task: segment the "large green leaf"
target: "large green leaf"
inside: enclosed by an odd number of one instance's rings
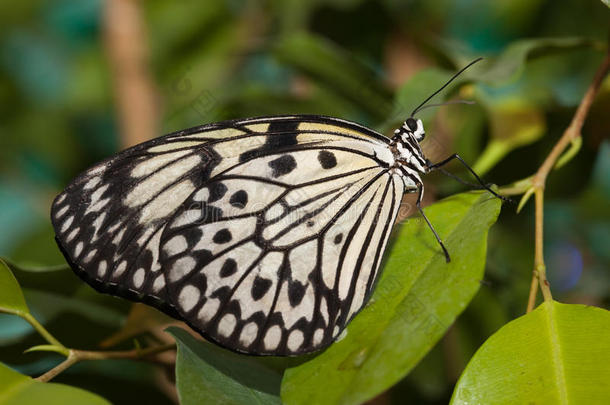
[[[44,383],[36,381],[15,371],[0,363],[0,405],[36,405],[40,404],[51,405],[79,404],[94,405],[109,405],[110,403],[104,399],[94,394],[81,389],[61,384],[51,383]]]
[[[331,346],[316,358],[299,366],[287,370],[282,383],[282,399],[288,404],[342,404],[361,403],[385,390],[406,375],[434,345],[468,303],[480,286],[485,262],[487,232],[499,213],[500,201],[487,193],[465,193],[450,197],[426,209],[427,216],[443,238],[452,256],[452,262],[447,265],[435,239],[423,220],[412,218],[402,225],[386,264],[380,281],[369,304],[347,327],[345,337]]]
[[[545,302],[532,312],[507,324],[488,339],[471,360],[456,386],[452,400],[452,404],[471,404],[475,403],[498,404],[531,403],[540,404],[607,404],[610,397],[610,338],[610,312],[603,309],[581,305],[569,305],[553,302]]]
[[[176,327],[172,327],[167,330],[175,337],[178,347],[176,366],[176,384],[181,404],[229,404],[233,405],[268,404],[279,404],[280,375],[255,362],[251,358],[215,348],[211,348],[209,343],[204,343],[196,339],[184,330]]]
[[[16,314],[30,313],[20,287],[18,283],[7,264],[0,258],[0,312],[4,312]]]

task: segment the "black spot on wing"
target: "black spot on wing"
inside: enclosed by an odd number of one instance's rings
[[[227,187],[222,183],[219,182],[215,183],[209,186],[210,194],[207,202],[210,203],[214,202],[220,199],[224,196],[227,191]]]
[[[248,195],[246,191],[244,190],[240,190],[236,192],[231,196],[229,201],[232,206],[238,208],[244,208],[248,201]]]
[[[341,233],[340,233],[336,235],[334,239],[334,243],[337,244],[341,243],[341,242],[343,238],[343,234]]]
[[[267,279],[262,278],[257,276],[254,281],[252,285],[251,292],[252,297],[255,301],[261,299],[267,292],[272,285],[272,281]]]
[[[241,154],[239,160],[241,162],[257,157],[262,156],[268,153],[282,148],[296,145],[298,142],[296,138],[298,134],[297,129],[300,121],[296,120],[277,120],[270,123],[268,130],[268,134],[278,134],[276,135],[268,135],[264,144],[259,148],[247,151]]]
[[[268,163],[269,167],[273,170],[272,175],[274,177],[279,177],[287,174],[293,171],[297,167],[296,161],[292,155],[287,154],[279,157],[273,160]]]
[[[237,270],[237,264],[235,260],[230,258],[227,258],[223,264],[223,265],[220,271],[220,276],[224,278],[224,277],[228,277],[234,274]]]
[[[305,286],[298,281],[293,281],[289,283],[288,290],[288,295],[291,306],[295,307],[300,304],[302,300],[305,293]]]
[[[226,229],[222,229],[217,232],[216,233],[213,238],[214,243],[221,244],[227,243],[231,241],[232,239],[232,235],[230,231],[229,230],[225,228]]]
[[[196,262],[199,266],[203,266],[207,264],[212,261],[213,257],[212,252],[206,249],[202,249],[200,250],[195,250],[191,251],[190,255],[194,258]]]
[[[337,161],[335,155],[331,152],[325,150],[321,150],[318,154],[318,162],[319,160],[321,166],[325,169],[330,169],[336,166],[337,165]]]
[[[187,241],[188,247],[191,248],[197,244],[202,238],[203,234],[200,228],[196,227],[190,227],[185,229],[185,230],[181,232],[182,236],[184,236]]]

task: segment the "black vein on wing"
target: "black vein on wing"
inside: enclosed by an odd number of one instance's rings
[[[346,325],[349,320],[348,318],[351,308],[359,275],[362,269],[362,264],[366,255],[369,251],[368,247],[370,244],[374,234],[377,229],[378,224],[373,221],[373,225],[369,228],[365,240],[362,244],[363,249],[361,249],[357,260],[354,273],[351,278],[352,279],[347,297],[343,302],[343,309],[340,317],[336,322],[342,326]],[[392,180],[386,182],[384,190],[379,204],[373,214],[373,215],[379,216],[379,208],[384,206],[385,200],[391,181]],[[375,271],[376,257],[374,257],[370,271],[372,275]],[[369,205],[373,202],[376,193],[370,200]],[[385,236],[382,232],[380,240]],[[358,312],[355,310],[354,315]]]
[[[339,297],[339,285],[344,263],[345,262],[346,254],[352,242],[354,237],[358,231],[373,201],[380,186],[378,186],[373,192],[371,197],[366,204],[366,205],[351,228],[347,235],[340,254],[335,273],[334,290],[333,298],[337,307],[341,309],[341,316],[343,316],[346,308],[350,307],[345,305],[345,300],[341,301]],[[334,325],[338,324],[337,314],[334,314]],[[353,269],[357,274],[360,270],[357,266]],[[350,286],[353,284],[355,276],[352,276]],[[366,251],[366,244],[363,244],[364,249],[362,250]],[[329,318],[329,324],[333,319]]]
[[[394,177],[391,177],[392,187],[391,205],[384,226],[382,233],[382,236],[379,241],[376,251],[373,271],[371,271],[366,287],[366,293],[363,302],[366,302],[373,290],[374,285],[373,284],[376,279],[377,272],[380,267],[385,245],[386,245],[391,229],[391,225],[393,224],[398,211],[394,212],[396,204],[400,202],[400,198],[396,198],[396,188]]]

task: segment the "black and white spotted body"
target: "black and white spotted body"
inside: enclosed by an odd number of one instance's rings
[[[422,188],[421,175],[430,170],[419,145],[425,134],[421,121],[409,118],[390,139],[357,124],[333,118],[316,116],[279,116],[229,121],[176,132],[129,149],[91,168],[74,180],[54,201],[51,216],[60,248],[77,273],[100,291],[151,304],[188,323],[208,339],[237,352],[265,355],[295,355],[322,349],[336,339],[369,298],[403,194]]]

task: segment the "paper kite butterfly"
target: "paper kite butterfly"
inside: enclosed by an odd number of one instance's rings
[[[150,304],[189,324],[204,337],[235,352],[263,355],[296,355],[315,351],[330,345],[370,298],[389,236],[404,193],[419,192],[417,208],[424,192],[421,176],[459,156],[455,155],[435,165],[425,158],[419,144],[425,137],[422,121],[412,117],[436,92],[420,105],[390,139],[358,124],[330,117],[303,115],[243,119],[211,124],[180,131],[140,144],[97,164],[76,178],[53,202],[51,216],[59,247],[77,274],[99,291]],[[448,261],[449,254],[434,231]]]

